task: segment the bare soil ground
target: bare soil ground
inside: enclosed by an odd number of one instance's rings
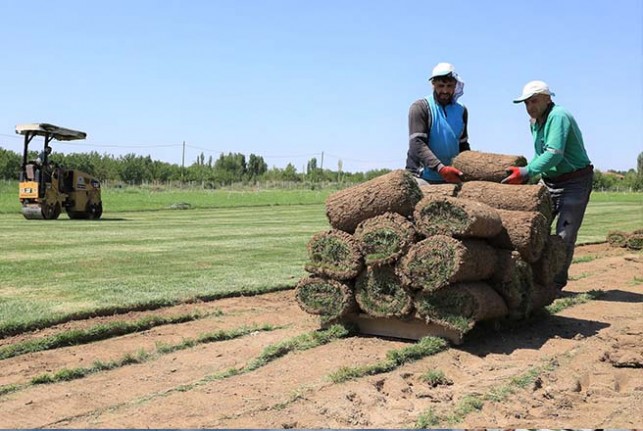
[[[110,361],[143,350],[151,351],[160,343],[173,344],[200,334],[254,324],[283,325],[279,330],[260,332],[233,340],[205,344],[159,356],[145,363],[121,367],[65,382],[25,386],[17,391],[0,396],[0,428],[412,428],[429,408],[443,416],[455,410],[467,396],[487,397],[481,410],[462,415],[460,422],[435,426],[465,428],[643,428],[643,254],[602,244],[577,247],[576,257],[591,256],[595,259],[573,265],[567,292],[578,293],[596,289],[605,290],[604,297],[516,327],[500,329],[482,325],[467,335],[464,344],[408,364],[388,373],[360,378],[343,383],[332,383],[327,376],[341,367],[374,363],[385,358],[387,351],[410,345],[407,341],[361,336],[354,336],[308,350],[290,353],[254,371],[218,380],[205,378],[234,366],[241,367],[269,345],[319,328],[318,319],[298,309],[293,290],[111,317],[72,322],[52,328],[0,340],[0,346],[112,320],[137,319],[147,314],[174,315],[197,309],[205,311],[221,310],[224,314],[88,344],[23,355],[0,361],[0,385],[26,384],[35,376],[65,368],[89,367],[95,360]],[[488,394],[501,393],[514,378],[550,364],[528,388],[517,387],[498,401],[488,399]],[[432,387],[420,377],[429,370],[440,370],[453,384]]]

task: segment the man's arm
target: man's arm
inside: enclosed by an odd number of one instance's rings
[[[527,166],[528,174],[532,176],[543,173],[556,166],[562,161],[564,156],[567,138],[571,127],[571,122],[567,116],[561,115],[550,115],[547,134],[544,136],[545,142],[543,153],[534,158]]]
[[[470,145],[468,139],[468,111],[466,107],[464,107],[463,116],[463,121],[464,125],[463,132],[460,138],[459,143],[459,151],[461,152],[470,150]]]
[[[409,147],[407,161],[407,169],[418,171],[424,167],[428,167],[436,171],[443,166],[441,162],[429,148],[429,139],[431,119],[430,114],[426,100],[420,99],[412,104],[410,108],[408,120],[409,124]]]

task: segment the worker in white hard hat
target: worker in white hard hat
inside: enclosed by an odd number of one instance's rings
[[[456,101],[462,96],[464,84],[452,65],[448,63],[439,63],[433,69],[429,80],[433,89],[432,94],[416,101],[411,106],[409,112],[409,148],[407,154],[406,169],[415,175],[419,184],[460,183],[462,172],[450,165],[453,158],[461,152],[470,149],[467,130],[468,113],[466,107]]]
[[[531,131],[534,141],[535,157],[524,167],[507,167],[508,176],[501,182],[509,184],[521,184],[527,182],[530,177],[540,175],[540,182],[548,188],[553,202],[554,217],[558,217],[556,224],[556,234],[562,237],[567,247],[567,255],[563,269],[555,278],[554,282],[560,290],[568,283],[568,269],[571,263],[578,231],[581,226],[585,211],[591,194],[593,179],[593,167],[585,149],[582,134],[574,117],[565,109],[551,101],[554,94],[544,81],[531,81],[525,85],[521,94],[513,103],[524,103],[530,119]]]

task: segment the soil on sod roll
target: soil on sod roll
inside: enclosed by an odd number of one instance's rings
[[[494,237],[489,239],[489,243],[495,247],[518,251],[525,260],[530,263],[534,262],[540,258],[546,240],[549,235],[550,228],[546,219],[542,214],[532,211],[521,211],[497,210],[502,222],[502,229],[499,234]]]
[[[295,294],[297,302],[302,310],[310,314],[316,315],[320,315],[328,321],[338,319],[347,314],[356,311],[357,307],[354,298],[353,288],[349,284],[323,277],[312,276],[301,279],[296,286]]]
[[[414,213],[414,219],[417,230],[426,236],[441,234],[465,238],[487,238],[497,236],[503,228],[502,222],[497,210],[483,203],[466,199],[438,196],[426,196],[416,206]]]
[[[386,265],[385,266],[367,267],[358,277],[355,283],[355,297],[360,309],[367,314],[374,317],[397,318],[404,318],[410,315],[413,308],[411,294],[403,287],[399,278],[395,272],[394,266]]]
[[[468,281],[478,281],[487,279],[493,275],[496,264],[496,250],[482,240],[472,239],[460,240],[444,235],[436,235],[427,238],[413,245],[406,254],[398,262],[396,269],[404,285],[414,290],[434,291],[453,283]]]
[[[489,284],[482,282],[470,282],[451,285],[434,292],[420,292],[415,296],[414,301],[417,316],[429,323],[445,324],[452,328],[465,332],[471,328],[475,322],[479,321],[504,317],[508,312],[507,306],[502,298]]]
[[[544,185],[516,185],[500,184],[484,181],[470,181],[462,184],[457,196],[460,198],[469,199],[484,203],[495,208],[500,209],[519,211],[534,211],[542,213],[550,223],[552,219],[552,204],[549,192]]]
[[[563,239],[557,235],[549,235],[546,239],[540,259],[533,263],[532,267],[534,282],[541,285],[546,286],[552,285],[556,274],[561,271],[566,259],[567,247]]]
[[[305,270],[313,274],[324,276],[340,280],[348,280],[356,277],[363,267],[363,262],[359,246],[355,238],[351,235],[345,232],[334,229],[317,233],[310,240],[307,246],[309,261],[305,265]]]
[[[393,263],[402,255],[406,252],[411,245],[416,242],[417,237],[417,233],[413,223],[404,217],[396,213],[389,212],[364,221],[359,224],[355,232],[354,237],[358,243],[366,265],[383,265]]]
[[[442,196],[453,197],[457,196],[459,188],[459,184],[451,184],[448,183],[444,184],[431,184],[421,185],[420,189],[424,197],[429,196]]]
[[[627,247],[627,240],[630,234],[630,233],[618,230],[609,230],[606,239],[608,244],[614,247]]]
[[[473,151],[465,151],[456,156],[452,162],[452,166],[463,172],[462,181],[486,181],[498,183],[508,175],[506,171],[507,167],[512,166],[527,166],[527,161],[524,156],[498,154]]]
[[[422,198],[422,193],[414,177],[405,170],[396,170],[368,181],[334,193],[326,199],[326,212],[330,225],[335,228],[352,234],[360,222],[387,212],[392,212],[407,216],[411,215],[417,202]]]
[[[495,273],[489,281],[491,286],[504,300],[509,310],[508,315],[514,318],[523,318],[527,316],[531,309],[530,305],[534,289],[533,274],[531,266],[521,258],[520,254],[516,251],[504,250],[497,250],[497,256],[498,262]]]

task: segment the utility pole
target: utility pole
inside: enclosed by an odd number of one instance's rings
[[[321,155],[321,161],[320,168],[323,172],[324,155],[324,152],[322,150]]]
[[[185,151],[185,141],[183,141],[182,146],[182,154],[181,173],[181,181],[183,184],[184,178],[184,169]]]

